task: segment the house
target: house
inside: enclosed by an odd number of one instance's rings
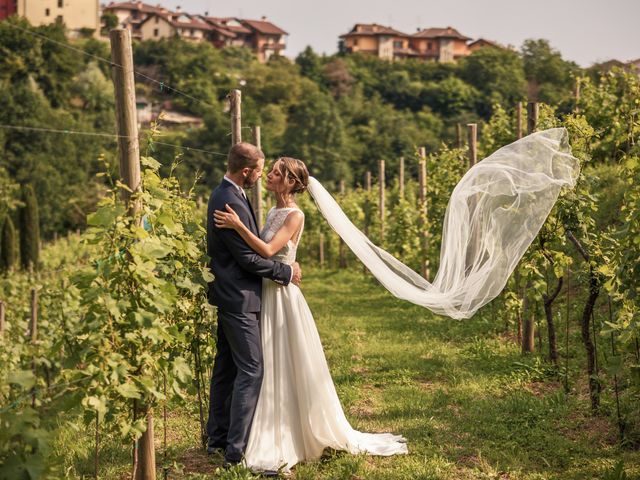
[[[0,0],[0,20],[3,20],[16,13],[17,13],[17,0]]]
[[[415,34],[409,35],[389,27],[373,23],[375,24],[356,24],[349,33],[340,36],[341,42],[341,50],[350,53],[358,52],[376,55],[380,58],[391,60],[398,58],[406,58],[410,57],[443,62],[447,62],[456,60],[471,53],[467,43],[471,39],[463,35],[452,27],[420,29]]]
[[[466,42],[472,39],[463,35],[454,28],[449,26],[445,28],[429,28],[421,30],[411,36],[410,43],[411,48],[417,52],[418,57],[429,60],[434,60],[440,62],[451,62],[470,54],[470,50]]]
[[[170,14],[168,10],[160,6],[154,6],[146,4],[141,1],[133,1],[131,2],[111,2],[103,8],[103,14],[112,14],[116,16],[120,27],[129,29],[131,33],[131,37],[137,39],[142,39],[140,31],[140,25],[150,14]]]
[[[483,38],[478,39],[473,41],[468,44],[469,49],[472,53],[482,48],[489,47],[503,49],[507,48],[496,42],[488,40]]]
[[[12,1],[0,0],[0,20],[3,13],[16,13],[25,18],[33,25],[39,26],[59,22],[64,23],[69,37],[76,38],[81,36],[96,35],[99,31],[100,25],[98,0],[18,0]]]
[[[251,32],[247,39],[245,45],[253,50],[257,55],[259,61],[264,63],[273,55],[280,55],[282,51],[286,48],[285,38],[288,33],[270,22],[264,16],[259,20],[255,20],[237,19],[239,23]]]
[[[151,13],[139,24],[138,29],[141,39],[145,40],[176,37],[177,36],[185,40],[194,42],[209,41],[211,26],[206,22],[197,17],[182,13],[164,12]]]
[[[340,36],[341,42],[341,50],[350,53],[354,53],[358,52],[375,55],[380,58],[391,60],[398,56],[411,56],[413,53],[410,48],[409,36],[390,27],[380,25],[375,24],[356,24],[351,31],[346,34]]]
[[[211,25],[213,29],[211,39],[214,45],[219,48],[223,48],[227,46],[249,46],[252,30],[244,26],[238,19],[230,17],[212,17],[206,13],[200,18]]]

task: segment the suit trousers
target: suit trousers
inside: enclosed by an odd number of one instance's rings
[[[259,317],[258,312],[245,312],[241,313],[227,312],[218,309],[217,348],[210,385],[210,407],[207,425],[208,442],[210,446],[225,448],[226,461],[237,462],[241,460],[247,445],[250,429],[261,387],[263,375],[263,364]]]

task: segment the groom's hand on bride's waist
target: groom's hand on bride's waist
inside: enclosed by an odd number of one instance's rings
[[[291,282],[298,286],[300,285],[302,277],[300,266],[298,262],[294,262],[292,266],[293,273],[292,277]]]

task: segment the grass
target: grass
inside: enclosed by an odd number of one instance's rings
[[[372,279],[353,272],[306,271],[303,290],[313,311],[342,406],[354,428],[365,431],[402,433],[408,440],[409,455],[384,458],[327,451],[321,460],[297,465],[292,476],[296,479],[456,479],[520,479],[525,480],[640,479],[640,455],[635,451],[618,446],[616,426],[611,418],[590,416],[585,381],[579,380],[582,358],[577,352],[572,360],[575,368],[572,390],[566,395],[561,381],[548,375],[544,362],[535,355],[523,357],[514,341],[498,333],[502,327],[499,312],[495,323],[481,315],[462,321],[437,316],[424,309],[393,298]],[[210,479],[215,478],[234,479],[255,478],[247,470],[220,471],[221,458],[205,456],[198,445],[198,417],[195,403],[172,406],[167,425],[169,444],[167,459],[172,466],[168,478]],[[127,478],[131,455],[115,440],[106,436],[101,448],[101,479]],[[92,458],[79,448],[74,465],[69,468],[71,477],[91,474]],[[162,447],[163,424],[158,411],[156,426],[159,465],[163,461]],[[72,432],[58,444],[70,443],[81,432]],[[615,466],[622,460],[626,477],[615,473]],[[92,449],[92,437],[87,436],[85,452]]]

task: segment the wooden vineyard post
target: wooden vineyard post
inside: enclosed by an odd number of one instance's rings
[[[2,336],[4,332],[5,328],[5,305],[4,301],[0,301],[0,336]]]
[[[364,228],[366,236],[369,236],[369,200],[367,195],[365,202],[365,221]],[[371,172],[367,171],[365,174],[365,189],[367,193],[371,193],[371,187],[372,183],[371,176]]]
[[[228,96],[230,103],[231,129],[232,145],[242,142],[241,113],[241,90],[235,89],[230,92]]]
[[[370,211],[370,203],[369,196],[368,194],[365,198],[364,208],[365,212],[364,226],[364,230],[365,236],[369,236]],[[371,191],[372,183],[371,174],[370,170],[365,173],[365,191],[369,194]],[[363,272],[366,273],[367,269],[363,263]]]
[[[404,199],[405,181],[405,161],[404,157],[400,157],[399,164],[399,199]]]
[[[578,113],[580,109],[579,106],[581,94],[581,81],[580,77],[577,77],[576,79],[574,96],[575,98],[575,103],[574,112]]]
[[[428,279],[430,274],[429,270],[428,247],[429,242],[428,221],[427,198],[427,179],[426,160],[427,160],[425,147],[420,147],[419,152],[419,201],[420,223],[420,228],[422,239],[422,269],[421,273],[424,278]]]
[[[340,237],[339,244],[339,268],[343,269],[347,268],[346,250],[346,246],[343,240]],[[345,189],[345,181],[340,179],[339,188],[340,197],[343,198],[346,192]]]
[[[475,215],[476,199],[470,196],[467,200],[467,204],[469,212],[470,238],[467,247],[465,259],[465,273],[468,272],[476,256],[477,252],[476,252],[478,243],[474,240],[474,236],[479,233],[473,229],[474,222],[472,221]],[[471,123],[467,124],[468,136],[468,144],[469,148],[468,153],[468,168],[471,169],[477,162],[477,123]]]
[[[473,167],[477,162],[477,124],[473,123],[467,124],[468,130],[469,156],[469,168]]]
[[[380,227],[380,245],[384,244],[385,230],[385,164],[384,160],[379,160],[379,205]]]
[[[530,353],[534,352],[535,346],[535,308],[531,301],[529,291],[531,287],[531,280],[528,280],[524,286],[523,295],[523,331],[521,348],[523,353]],[[538,119],[538,102],[529,102],[527,106],[527,135],[536,131]]]
[[[37,325],[38,313],[38,293],[36,289],[32,287],[31,292],[31,301],[30,316],[29,329],[30,341],[31,345],[35,347],[37,343],[37,339],[38,329]],[[36,389],[34,385],[31,392],[32,396],[32,407],[35,408],[36,404]],[[35,357],[32,363],[32,369],[34,377],[36,377],[36,368]],[[34,353],[35,356],[35,350]]]
[[[114,85],[116,117],[120,174],[124,183],[134,192],[139,190],[141,181],[140,172],[140,156],[138,134],[135,87],[133,57],[129,30],[117,28],[110,31],[112,71]],[[140,206],[138,202],[130,202],[132,193],[124,189],[120,189],[124,201],[129,207],[130,214],[134,216]]]
[[[527,110],[527,133],[529,134],[533,133],[537,130],[539,111],[539,104],[536,102],[529,102]]]
[[[518,102],[516,108],[516,133],[517,139],[521,139],[523,136],[523,132],[522,111],[522,102]]]
[[[456,140],[457,148],[462,148],[463,144],[462,135],[462,127],[459,122],[456,125]]]
[[[259,178],[252,190],[252,205],[256,218],[258,230],[259,232],[262,228],[263,218],[262,195],[262,178]],[[253,129],[254,141],[257,148],[261,150],[261,127],[256,125]]]
[[[126,29],[114,29],[110,31],[112,69],[115,92],[117,131],[119,138],[120,174],[127,186],[134,192],[140,188],[140,161],[137,122],[134,70],[130,32]],[[146,416],[146,424],[147,428],[138,442],[138,465],[135,469],[135,480],[155,480],[156,476],[155,463],[155,454],[153,434],[153,414],[149,404],[144,404],[142,411]],[[134,216],[139,206],[138,202],[129,205],[130,214]],[[123,190],[123,195],[125,202],[130,203],[130,193]]]
[[[319,237],[319,263],[321,268],[325,267],[324,266],[325,257],[324,252],[324,234],[320,232]]]

